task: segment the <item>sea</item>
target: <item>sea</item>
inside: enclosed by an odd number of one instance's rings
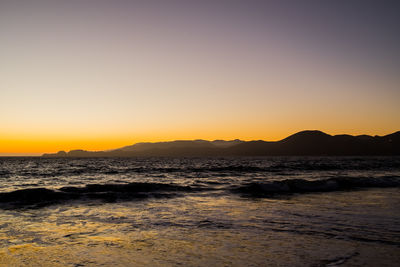
[[[254,157],[200,158],[54,158],[32,157],[1,157],[0,162],[0,266],[378,266],[399,266],[400,260],[400,157]]]

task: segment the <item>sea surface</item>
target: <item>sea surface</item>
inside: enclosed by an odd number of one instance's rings
[[[400,157],[288,157],[228,158],[79,158],[2,157],[0,161],[0,266],[397,266],[400,261]]]

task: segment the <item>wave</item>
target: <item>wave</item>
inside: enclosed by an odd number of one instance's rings
[[[4,179],[16,175],[28,177],[63,177],[101,174],[102,175],[115,175],[138,174],[142,175],[177,174],[193,175],[201,173],[202,175],[208,174],[217,176],[226,174],[233,175],[260,173],[275,173],[298,172],[334,171],[339,170],[358,171],[356,170],[366,171],[370,170],[374,171],[381,170],[387,171],[392,170],[396,171],[399,170],[398,161],[390,161],[384,162],[376,161],[372,163],[369,161],[361,161],[351,160],[347,162],[340,161],[336,162],[310,162],[305,159],[303,160],[273,163],[266,166],[257,166],[244,164],[220,166],[193,166],[147,167],[139,166],[135,167],[107,166],[100,165],[84,167],[85,166],[61,167],[55,166],[51,168],[41,168],[25,170],[0,170],[0,179]]]
[[[313,180],[313,181],[301,179],[289,179],[267,183],[250,183],[232,188],[232,192],[238,193],[243,195],[261,197],[275,195],[299,193],[326,192],[336,191],[353,190],[365,188],[370,188],[374,187],[378,188],[395,187],[400,187],[400,177],[396,176],[388,176],[390,177],[372,178],[351,178],[345,177],[333,178],[322,180]]]
[[[231,186],[224,189],[214,186],[221,184],[217,182],[208,182],[189,186],[184,185],[161,183],[144,183],[138,182],[123,184],[89,184],[82,187],[76,186],[67,186],[56,189],[42,188],[44,187],[22,189],[9,192],[0,192],[0,208],[15,207],[38,207],[68,202],[74,200],[98,200],[106,202],[111,202],[129,200],[137,200],[151,197],[158,198],[165,198],[181,196],[186,193],[217,190],[221,190],[240,194],[244,196],[265,197],[297,193],[326,192],[334,191],[353,190],[375,187],[379,188],[390,187],[400,187],[400,176],[388,176],[379,178],[353,178],[345,177],[320,180],[289,179],[264,183],[258,182],[253,182],[236,186]]]
[[[0,193],[0,204],[8,206],[28,206],[38,207],[65,202],[72,200],[86,200],[91,199],[112,202],[120,200],[124,200],[141,199],[151,197],[171,197],[176,196],[180,193],[199,191],[203,188],[196,188],[188,186],[182,186],[174,184],[152,183],[131,183],[127,184],[89,184],[83,187],[76,187],[70,186],[57,189],[39,188],[22,189],[10,192],[6,192]]]

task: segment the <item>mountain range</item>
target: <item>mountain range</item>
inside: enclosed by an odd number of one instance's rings
[[[210,141],[202,140],[181,140],[166,142],[144,143],[138,143],[113,150],[101,151],[72,150],[68,152],[62,151],[52,154],[43,154],[42,157],[129,157],[152,156],[174,156],[178,157],[189,156],[325,156],[368,155],[400,155],[400,131],[384,136],[377,136],[361,135],[355,136],[343,134],[344,135],[330,135],[317,130],[308,130],[299,132],[279,141],[243,141],[238,139],[229,141],[219,140]]]

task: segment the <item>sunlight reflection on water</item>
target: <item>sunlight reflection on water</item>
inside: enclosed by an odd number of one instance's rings
[[[351,192],[335,192],[320,194],[310,194],[278,199],[248,199],[232,196],[188,196],[169,199],[154,199],[117,203],[74,203],[27,210],[3,210],[0,215],[1,226],[0,233],[0,265],[80,266],[89,265],[142,266],[188,265],[207,266],[212,265],[249,266],[272,265],[297,266],[311,265],[320,266],[342,260],[350,264],[374,266],[376,262],[381,266],[400,261],[400,214],[396,212],[400,203],[400,190],[396,189],[374,189]]]

